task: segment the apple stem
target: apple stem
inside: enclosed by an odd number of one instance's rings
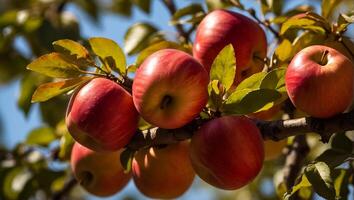
[[[322,55],[321,58],[320,63],[322,66],[326,65],[327,61],[326,56],[328,55],[329,51],[327,50],[325,50]]]
[[[161,109],[165,109],[172,101],[172,97],[169,95],[165,95],[162,100],[161,103],[160,109],[161,107]]]

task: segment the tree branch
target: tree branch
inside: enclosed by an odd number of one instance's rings
[[[304,160],[309,151],[310,150],[306,140],[306,136],[304,135],[300,135],[295,137],[294,141],[291,147],[290,146],[286,157],[285,164],[283,169],[284,177],[284,182],[288,189],[291,189],[295,183],[297,177],[303,165]]]
[[[255,124],[256,124],[265,140],[271,140],[278,141],[286,138],[292,136],[302,135],[311,132],[318,133],[321,137],[323,142],[328,142],[331,135],[337,132],[341,132],[350,130],[354,130],[354,111],[342,114],[326,119],[322,119],[310,117],[285,120],[265,121],[254,119]],[[193,134],[201,125],[208,120],[196,119],[183,127],[169,130],[160,128],[154,128],[144,132],[138,131],[130,142],[126,147],[135,150],[149,146],[168,144],[174,143],[191,138]]]
[[[175,27],[177,30],[179,34],[183,39],[183,42],[188,42],[190,41],[189,34],[186,32],[181,24],[176,24]],[[161,1],[166,7],[169,11],[172,16],[176,11],[176,6],[173,0],[161,0]]]

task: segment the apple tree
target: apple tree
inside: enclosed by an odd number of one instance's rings
[[[352,199],[354,184],[354,33],[354,3],[349,0],[295,1],[285,0],[261,0],[252,2],[236,0],[219,0],[191,1],[182,6],[175,0],[113,0],[109,1],[81,0],[20,1],[0,0],[0,83],[5,86],[16,80],[21,80],[17,104],[26,117],[34,104],[38,104],[43,124],[28,133],[26,139],[10,149],[0,143],[0,199],[82,199],[89,195],[105,197],[123,193],[129,181],[137,189],[123,198],[135,199],[143,196],[160,199],[188,198],[183,196],[188,189],[192,198],[198,198],[200,187],[210,191],[214,199],[313,199],[319,196],[325,199]],[[103,11],[131,18],[134,8],[146,13],[146,21],[133,24],[125,31],[124,44],[119,44],[110,38],[98,37],[85,38],[80,32],[80,23],[74,14],[65,9],[74,4],[98,24]],[[169,24],[175,28],[175,34],[161,30],[149,20],[149,13],[158,11],[165,8],[170,15]],[[27,44],[29,52],[25,53],[15,46],[19,37]],[[151,9],[153,4],[158,4],[158,9]]]

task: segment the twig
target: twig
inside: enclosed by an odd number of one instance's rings
[[[73,188],[74,187],[77,185],[77,181],[72,175],[69,180],[65,183],[64,187],[59,191],[53,194],[53,195],[52,199],[55,200],[60,200],[65,199],[65,198],[70,192]],[[69,199],[68,197],[67,199]]]
[[[304,135],[298,135],[300,136],[296,136],[292,145],[290,148],[286,157],[285,164],[283,169],[284,177],[284,182],[288,189],[290,189],[295,183],[295,181],[303,165],[304,160],[309,151],[310,150],[306,140],[306,136]]]
[[[179,34],[183,39],[183,42],[188,42],[190,41],[189,34],[186,32],[181,24],[176,24],[175,27],[177,30]],[[161,1],[166,7],[169,11],[172,16],[176,11],[176,6],[173,0],[161,0]]]
[[[279,33],[273,28],[269,22],[265,22],[259,19],[256,15],[256,14],[255,10],[251,8],[252,9],[247,9],[246,11],[260,24],[261,24],[269,30],[270,30],[273,35],[277,38],[279,39],[280,37]]]

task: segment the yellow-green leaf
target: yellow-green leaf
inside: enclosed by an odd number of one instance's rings
[[[325,29],[319,22],[314,19],[306,17],[301,18],[293,17],[284,22],[280,30],[280,34],[283,35],[290,29],[297,28],[297,29],[301,29],[310,30],[317,33],[324,34],[326,30]]]
[[[63,40],[58,40],[54,42],[53,41],[53,45],[54,49],[60,53],[67,55],[71,57],[72,56],[77,59],[85,59],[89,58],[89,53],[86,48],[77,42],[67,39],[61,39]]]
[[[53,141],[57,138],[53,129],[49,127],[41,127],[33,130],[28,134],[26,141],[27,144],[34,145],[47,146]]]
[[[238,115],[243,115],[253,113],[263,109],[265,107],[269,108],[267,107],[273,106],[275,101],[281,97],[281,94],[275,90],[269,89],[244,89],[242,90],[237,90],[234,92],[227,98],[223,107],[223,112],[227,114]]]
[[[62,55],[58,53],[51,53],[42,56],[33,61],[28,65],[27,64],[27,69],[55,78],[72,78],[80,76],[82,73],[76,65],[67,61],[68,60],[64,59]]]
[[[226,91],[231,87],[234,81],[236,70],[236,61],[235,52],[233,47],[231,43],[222,49],[214,60],[212,65],[211,67],[210,76],[210,80],[219,80],[221,84],[225,87]]]
[[[46,83],[39,86],[36,90],[32,96],[32,103],[46,101],[56,96],[64,93],[74,89],[92,78],[88,77],[80,77],[78,78],[72,79],[56,82]]]
[[[260,86],[261,82],[263,79],[267,74],[266,72],[258,72],[260,73],[256,73],[242,81],[237,87],[236,90],[251,89],[258,89]]]
[[[275,51],[275,53],[281,62],[282,61],[286,61],[290,60],[293,54],[292,53],[292,46],[291,42],[287,39],[284,39],[278,46]]]
[[[91,38],[90,37],[89,42],[94,53],[98,56],[102,63],[106,68],[107,69],[112,69],[118,72],[119,74],[124,75],[125,73],[126,63],[126,59],[124,54],[122,50],[118,44],[112,40],[106,38],[96,37],[95,38]]]
[[[342,1],[340,0],[322,0],[321,11],[321,15],[325,18],[329,18],[331,15],[336,6]]]
[[[137,53],[146,48],[150,43],[153,38],[153,37],[157,32],[159,30],[150,24],[146,23],[137,23],[130,27],[125,34],[124,39],[124,49],[125,51],[128,55],[132,55]]]

